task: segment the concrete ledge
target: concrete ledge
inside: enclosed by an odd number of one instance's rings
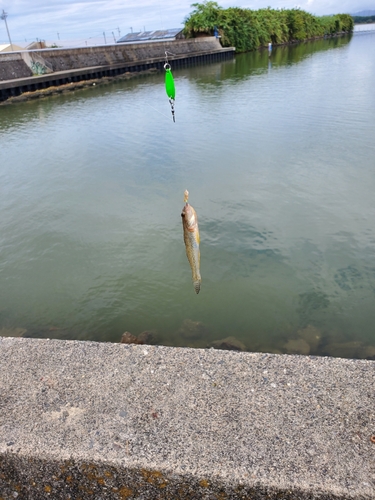
[[[0,499],[15,499],[152,499],[371,499],[375,499],[375,446],[370,439],[375,432],[375,362],[371,361],[233,352],[87,342],[8,338],[0,338]]]

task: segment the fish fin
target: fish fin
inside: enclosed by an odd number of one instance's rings
[[[195,280],[197,281],[194,281],[194,287],[196,294],[198,294],[200,290],[201,282],[199,280]]]

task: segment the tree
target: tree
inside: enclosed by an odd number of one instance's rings
[[[193,37],[200,33],[204,33],[212,35],[215,27],[219,24],[219,19],[222,9],[216,1],[204,0],[204,3],[195,3],[190,6],[195,8],[191,14],[185,19],[185,26],[184,31],[187,36]]]

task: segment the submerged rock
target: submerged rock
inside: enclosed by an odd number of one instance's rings
[[[8,328],[2,327],[4,328],[0,328],[0,337],[22,337],[27,331],[26,329],[22,328]]]
[[[144,331],[137,336],[137,339],[141,342],[145,344],[151,344],[155,342],[155,332],[149,331]]]
[[[297,334],[299,338],[300,338],[306,341],[309,345],[312,351],[316,350],[321,340],[322,336],[320,330],[315,327],[311,325],[308,325],[308,326],[302,329],[298,330]]]
[[[308,355],[310,352],[310,345],[303,339],[290,339],[284,346],[285,349],[288,354],[293,354]]]
[[[121,343],[130,344],[143,344],[145,343],[134,335],[129,332],[124,332],[121,338]]]
[[[369,359],[375,359],[375,346],[371,345],[363,345],[363,342],[357,341],[356,340],[351,342],[333,342],[327,345],[324,349],[324,353],[328,354],[329,356],[333,356],[341,358]]]
[[[240,341],[234,337],[232,336],[227,337],[227,338],[215,341],[210,344],[210,348],[211,347],[218,349],[229,350],[242,351],[246,351],[247,349],[245,345]]]
[[[362,342],[358,341],[350,341],[352,342],[340,343],[332,343],[326,346],[324,350],[325,353],[331,356],[346,358],[355,358],[362,359],[375,360],[375,346],[370,345],[364,346]]]
[[[365,346],[359,350],[359,356],[361,359],[374,360],[375,360],[375,346]]]
[[[260,352],[263,352],[271,354],[275,354],[282,355],[283,353],[282,351],[276,348],[268,348],[270,349],[265,349]]]
[[[324,354],[331,356],[345,358],[358,358],[362,357],[360,354],[363,347],[362,342],[358,341],[350,341],[352,342],[340,343],[338,342],[327,345],[323,350]]]
[[[190,319],[186,319],[177,333],[179,335],[185,339],[189,340],[193,340],[201,338],[208,334],[208,330],[206,326],[202,323],[198,321],[194,321]]]

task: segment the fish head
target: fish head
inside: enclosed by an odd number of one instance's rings
[[[181,215],[183,223],[187,230],[192,231],[194,231],[197,226],[197,216],[195,211],[193,207],[186,203],[182,210]]]

